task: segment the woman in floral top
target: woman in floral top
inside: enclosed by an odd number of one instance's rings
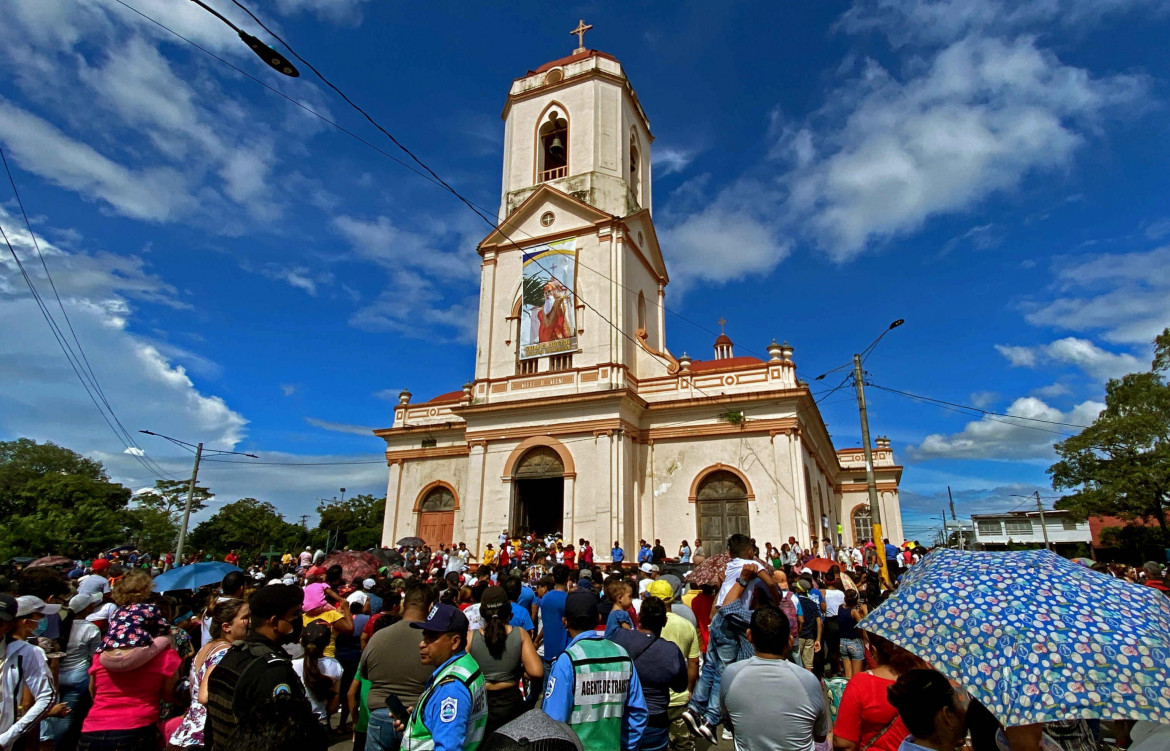
[[[249,621],[249,608],[243,599],[227,599],[217,603],[212,610],[212,640],[202,647],[192,663],[190,673],[191,703],[184,718],[169,739],[169,746],[188,748],[202,748],[207,711],[203,701],[206,697],[206,692],[201,690],[211,669],[222,659],[233,642],[244,639],[247,633]]]

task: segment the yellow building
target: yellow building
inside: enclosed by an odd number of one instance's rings
[[[383,544],[416,534],[433,543],[465,542],[476,551],[506,530],[562,531],[565,541],[590,540],[602,561],[616,539],[630,552],[639,538],[661,538],[671,555],[682,540],[702,539],[709,553],[719,550],[729,533],[746,532],[760,543],[825,538],[848,545],[869,536],[864,464],[859,449],[835,450],[806,383],[796,378],[792,347],[771,341],[767,360],[735,355],[731,338],[720,335],[708,360],[672,355],[668,348],[663,303],[669,277],[652,218],[650,124],[620,63],[607,53],[580,48],[570,56],[545,64],[513,81],[504,107],[505,141],[500,227],[477,246],[482,262],[474,381],[418,404],[404,390],[391,427],[374,432],[385,441],[389,474]],[[874,453],[883,522],[891,540],[902,540],[898,487],[901,474],[887,439],[878,439]]]

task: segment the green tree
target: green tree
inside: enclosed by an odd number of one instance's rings
[[[53,554],[60,554],[75,558],[87,557],[122,543],[125,538],[125,512],[111,509],[99,500],[86,499],[69,508],[47,501],[40,503],[31,513],[8,519],[0,527],[0,558],[5,559],[14,555],[25,555],[37,557]]]
[[[0,518],[6,518],[16,514],[27,513],[35,506],[35,495],[31,497],[26,491],[29,484],[50,475],[78,476],[97,482],[110,482],[102,463],[50,442],[40,444],[29,438],[20,438],[13,441],[0,441]]]
[[[324,502],[317,507],[320,518],[318,529],[332,536],[330,546],[337,548],[347,547],[357,550],[363,550],[380,545],[385,509],[385,498],[362,493],[342,502]]]
[[[173,549],[176,544],[178,533],[185,507],[190,482],[183,480],[167,480],[159,479],[153,489],[135,495],[128,516],[129,537],[140,550],[160,551]],[[196,485],[194,489],[191,511],[195,513],[207,507],[207,502],[215,496],[207,488]]]
[[[1170,489],[1170,385],[1164,375],[1170,367],[1170,331],[1168,327],[1155,340],[1155,355],[1150,372],[1136,373],[1110,380],[1106,387],[1106,407],[1092,424],[1080,433],[1055,445],[1060,460],[1047,469],[1057,490],[1074,490],[1055,504],[1057,508],[1067,509],[1081,516],[1115,516],[1128,520],[1138,519],[1157,524],[1161,530],[1163,546],[1170,547],[1170,530],[1167,526],[1166,511]]]
[[[213,516],[197,525],[192,531],[188,539],[190,549],[203,551],[218,559],[231,550],[235,549],[243,561],[258,553],[263,553],[272,548],[287,549],[303,536],[303,530],[299,527],[285,522],[273,504],[253,498],[244,498],[223,506]]]
[[[152,490],[140,493],[134,497],[135,502],[141,506],[159,510],[165,513],[175,522],[181,521],[181,516],[184,510],[187,498],[189,486],[189,480],[165,480],[161,479],[156,481],[155,486]],[[208,488],[195,485],[191,510],[193,514],[206,508],[208,501],[215,496],[209,492]]]

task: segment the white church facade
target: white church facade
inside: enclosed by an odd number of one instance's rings
[[[767,359],[735,355],[729,336],[718,337],[711,360],[674,355],[668,349],[663,297],[670,278],[652,221],[651,136],[648,120],[619,62],[607,54],[582,48],[514,80],[504,109],[505,139],[500,228],[480,242],[481,272],[475,377],[459,389],[419,402],[403,391],[391,427],[375,431],[385,442],[389,470],[383,544],[418,535],[434,545],[462,541],[477,552],[504,530],[562,531],[565,541],[590,540],[602,561],[615,539],[629,552],[640,538],[660,538],[670,552],[683,540],[702,539],[710,552],[734,531],[779,545],[791,536],[806,546],[811,536],[851,545],[870,537],[864,460],[860,449],[835,450],[806,382],[797,380],[792,346],[771,342]],[[877,439],[873,455],[884,530],[891,540],[902,540],[898,490],[901,473],[887,439]]]

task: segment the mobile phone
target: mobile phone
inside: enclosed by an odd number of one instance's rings
[[[395,694],[391,693],[386,696],[385,703],[391,715],[405,725],[408,722],[410,713]]]

